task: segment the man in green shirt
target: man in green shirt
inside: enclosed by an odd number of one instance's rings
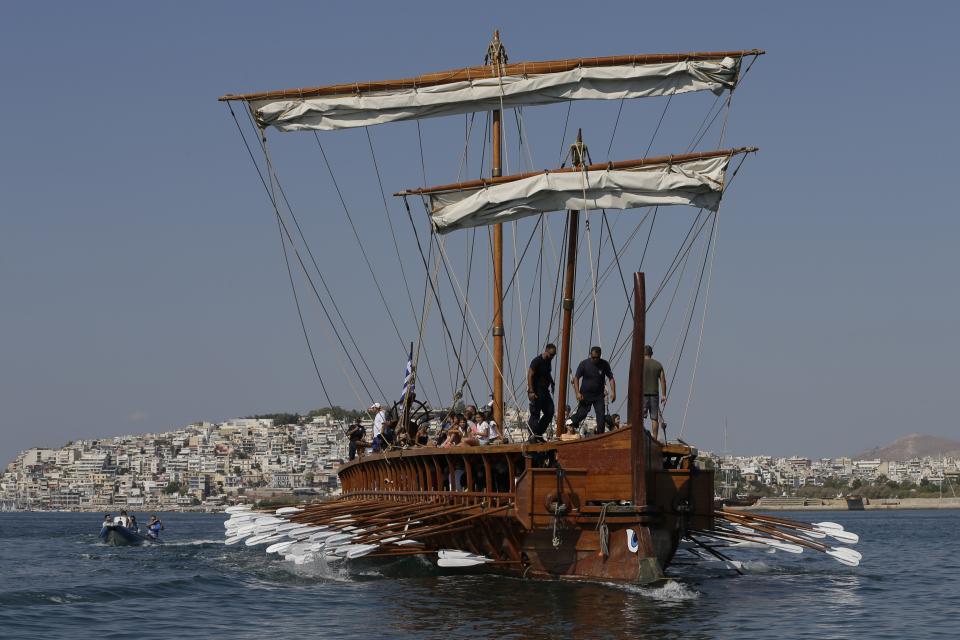
[[[644,348],[643,395],[643,417],[649,416],[651,420],[651,432],[654,439],[658,441],[661,405],[666,404],[667,392],[666,379],[664,369],[661,363],[653,358],[653,348],[648,344]]]

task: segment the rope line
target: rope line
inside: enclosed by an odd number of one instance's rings
[[[231,105],[227,104],[229,110],[249,156],[254,165],[262,185],[271,203],[279,225],[290,241],[302,270],[307,280],[310,284],[332,328],[336,333],[336,328],[326,311],[323,301],[311,278],[301,257],[292,242],[292,237],[283,222],[275,195],[273,189],[268,184],[263,172],[260,167],[254,155],[241,126]],[[352,383],[349,376],[344,370],[344,375],[358,399],[363,402]],[[266,153],[266,150],[261,141],[261,148],[264,152],[268,170],[270,168],[269,157]],[[314,364],[317,371],[321,386],[325,390],[325,386],[319,373],[319,369],[314,359]],[[347,353],[341,341],[341,345],[349,360],[349,353]],[[362,380],[354,365],[354,369],[362,384]],[[343,370],[342,361],[337,355],[342,370]],[[329,333],[326,333],[328,341],[332,342],[329,337]],[[273,181],[271,176],[271,186]]]

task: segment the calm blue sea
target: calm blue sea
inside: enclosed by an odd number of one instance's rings
[[[675,582],[656,588],[592,584],[543,583],[474,574],[444,572],[417,558],[377,565],[374,559],[331,575],[315,568],[296,567],[258,549],[222,545],[224,515],[164,514],[166,543],[163,547],[117,548],[97,544],[100,514],[0,513],[0,638],[99,638],[229,639],[330,638],[733,638],[960,638],[960,511],[804,512],[797,519],[837,521],[861,535],[862,566],[850,569],[818,554],[739,554],[748,561],[746,576],[737,576],[717,563],[684,564],[671,569]]]

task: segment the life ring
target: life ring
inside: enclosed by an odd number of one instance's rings
[[[628,549],[633,553],[637,553],[639,550],[639,538],[637,532],[633,529],[627,529],[626,532]]]

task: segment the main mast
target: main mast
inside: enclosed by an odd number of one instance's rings
[[[574,306],[577,243],[578,239],[579,211],[571,208],[568,212],[568,245],[562,306],[559,384],[557,396],[556,413],[556,435],[561,436],[565,430],[567,391],[569,375],[572,313]],[[582,131],[578,130],[577,142],[570,149],[574,169],[580,170],[584,165],[585,147],[582,141]]]
[[[505,433],[503,395],[503,285],[502,276],[503,254],[503,234],[502,223],[493,225],[492,238],[493,282],[493,398],[493,417],[502,433]],[[499,178],[502,174],[502,164],[501,160],[502,148],[502,111],[496,108],[492,113],[491,141],[492,151],[492,178]],[[487,52],[487,59],[497,77],[502,76],[503,66],[507,61],[507,55],[499,37],[499,30],[496,30]]]

